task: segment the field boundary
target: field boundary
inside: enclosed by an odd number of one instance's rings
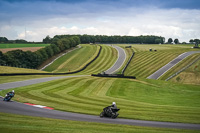
[[[96,57],[88,63],[82,68],[79,70],[71,72],[63,73],[6,73],[0,74],[0,76],[10,76],[25,75],[61,75],[72,74],[80,72],[84,70],[92,63],[98,58],[101,52],[102,48],[102,47],[101,45],[98,53]]]

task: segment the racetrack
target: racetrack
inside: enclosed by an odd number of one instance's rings
[[[104,118],[100,118],[99,116],[90,115],[74,113],[46,109],[40,108],[35,107],[13,101],[9,102],[4,102],[2,98],[0,98],[0,112],[17,114],[42,117],[57,119],[72,120],[79,121],[96,122],[101,123],[120,124],[131,125],[140,126],[155,127],[170,128],[189,129],[195,129],[200,130],[200,125],[198,124],[193,124],[175,123],[165,122],[147,121],[139,120],[121,119],[117,118],[117,119]]]
[[[126,59],[126,54],[124,50],[125,49],[120,48],[122,47],[117,46],[113,46],[118,52],[118,58],[114,65],[112,67],[105,71],[106,74],[111,74],[115,73],[119,68],[120,70],[120,68],[124,63]]]
[[[61,111],[53,110],[38,108],[21,103],[13,101],[11,102],[4,102],[2,98],[0,98],[0,112],[10,113],[17,114],[33,116],[44,117],[58,119],[72,120],[81,121],[96,122],[103,123],[120,124],[131,125],[140,126],[155,127],[170,128],[189,129],[195,129],[200,130],[200,124],[189,124],[179,123],[163,122],[151,121],[137,120],[123,119],[119,118],[117,119],[101,118],[98,116],[82,114],[66,112]],[[36,79],[29,80],[10,83],[8,83],[0,84],[0,90],[8,89],[13,88],[35,84],[43,82],[45,82],[62,78],[75,77],[79,77],[78,75],[76,76],[66,76],[52,77]],[[83,77],[88,75],[80,75],[83,76]]]
[[[158,79],[160,77],[174,66],[187,57],[191,55],[196,53],[200,53],[200,51],[189,51],[191,52],[186,52],[180,55],[170,62],[158,70],[154,73],[148,77],[146,78],[151,79]]]

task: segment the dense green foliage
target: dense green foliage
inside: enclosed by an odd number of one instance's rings
[[[1,60],[0,65],[6,66],[10,66],[28,68],[36,68],[42,63],[46,60],[54,55],[58,54],[58,53],[70,48],[73,47],[77,46],[80,42],[79,38],[75,36],[71,37],[63,37],[58,39],[54,38],[53,43],[35,52],[18,50],[8,51],[8,52],[4,54],[1,51],[0,54]]]
[[[7,43],[8,41],[9,40],[5,37],[0,37],[0,43]]]
[[[88,35],[84,34],[86,35],[77,35],[75,36],[79,36],[81,43],[85,44],[92,43],[137,43],[144,44],[142,43],[149,44],[158,44],[162,43],[162,45],[165,41],[165,38],[160,36],[149,35],[145,36],[120,36],[114,35],[116,36],[99,35]],[[65,36],[73,36],[71,35],[62,35]]]
[[[107,78],[101,78],[88,76],[86,77],[81,77],[61,79],[29,86],[14,89],[17,95],[13,99],[22,102],[26,102],[48,106],[59,110],[82,113],[97,115],[101,112],[104,107],[110,105],[114,101],[116,102],[118,107],[121,108],[119,117],[134,119],[138,119],[160,121],[182,122],[189,123],[200,123],[200,100],[199,102],[200,93],[199,86],[191,85],[185,85],[175,84],[168,82],[152,80],[145,80],[143,81],[127,79]],[[0,92],[1,95],[6,95],[4,94],[10,90],[4,90]]]

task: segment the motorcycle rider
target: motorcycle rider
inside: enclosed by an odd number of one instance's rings
[[[114,102],[112,102],[111,108],[113,109],[117,109],[116,103]]]
[[[6,96],[8,96],[13,94],[13,98],[15,94],[14,90],[12,90],[12,91],[7,93]]]
[[[117,109],[116,103],[114,102],[112,102],[112,105],[108,106],[109,112],[111,112],[112,114],[113,110],[111,109]]]

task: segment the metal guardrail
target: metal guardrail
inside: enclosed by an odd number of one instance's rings
[[[123,75],[126,69],[130,63],[135,53],[134,50],[132,54],[132,55],[126,65],[122,71],[122,73]]]

